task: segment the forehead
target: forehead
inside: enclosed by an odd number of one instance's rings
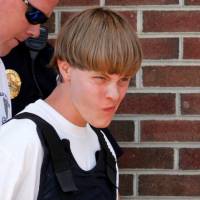
[[[54,8],[57,4],[59,1],[60,0],[29,0],[30,3],[35,7],[42,11],[48,16],[50,16]]]

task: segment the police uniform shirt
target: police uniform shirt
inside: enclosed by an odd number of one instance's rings
[[[7,79],[4,65],[0,58],[0,125],[7,121],[11,116],[11,107],[10,96],[9,92]]]
[[[2,58],[2,60],[5,66],[6,70],[11,72],[12,76],[13,75],[19,79],[20,84],[17,85],[16,81],[14,82],[10,79],[10,88],[13,95],[11,100],[12,106],[12,114],[14,115],[24,109],[26,105],[35,101],[41,98],[43,99],[47,97],[52,91],[56,85],[56,74],[54,70],[48,67],[49,62],[53,54],[53,47],[48,43],[45,48],[39,51],[38,55],[36,59],[34,67],[32,66],[31,61],[30,52],[29,48],[24,44],[26,43],[21,43],[16,47],[6,56]],[[42,92],[42,96],[37,88],[37,84]]]

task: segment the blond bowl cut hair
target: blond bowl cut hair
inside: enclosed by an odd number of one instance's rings
[[[97,8],[89,9],[79,13],[71,18],[65,23],[60,32],[56,41],[54,55],[51,64],[55,66],[58,71],[57,60],[67,61],[71,66],[83,70],[92,70],[104,73],[133,75],[140,67],[142,59],[142,53],[140,45],[134,30],[127,20],[125,19],[117,13],[105,8],[99,7]]]

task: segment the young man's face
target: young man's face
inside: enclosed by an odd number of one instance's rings
[[[28,22],[25,16],[25,13],[27,9],[27,5],[21,0],[0,0],[0,28],[1,26],[0,35],[0,57],[4,56],[10,52],[10,50],[19,44],[19,42],[26,40],[29,37],[36,37],[39,35],[39,31],[40,25],[33,25]],[[43,12],[48,16],[51,14],[54,7],[58,1],[59,0],[29,0],[30,4],[37,8]]]
[[[124,97],[126,93],[131,77],[124,76],[115,74],[112,75],[108,74],[103,74],[98,72],[85,70],[85,71],[74,68],[71,68],[69,85],[69,89],[72,102],[75,110],[76,110],[79,120],[85,123],[87,122],[96,127],[102,128],[108,126],[120,103]]]

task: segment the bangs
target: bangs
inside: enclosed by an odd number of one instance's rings
[[[111,74],[127,74],[131,75],[135,73],[141,65],[142,55],[141,49],[137,38],[130,24],[120,16],[114,12],[109,10],[105,10],[101,9],[92,9],[89,13],[85,11],[72,18],[66,25],[65,31],[62,32],[68,37],[59,37],[64,39],[57,42],[57,46],[62,46],[60,53],[60,59],[65,59],[74,67],[85,70],[90,70],[99,71]]]

